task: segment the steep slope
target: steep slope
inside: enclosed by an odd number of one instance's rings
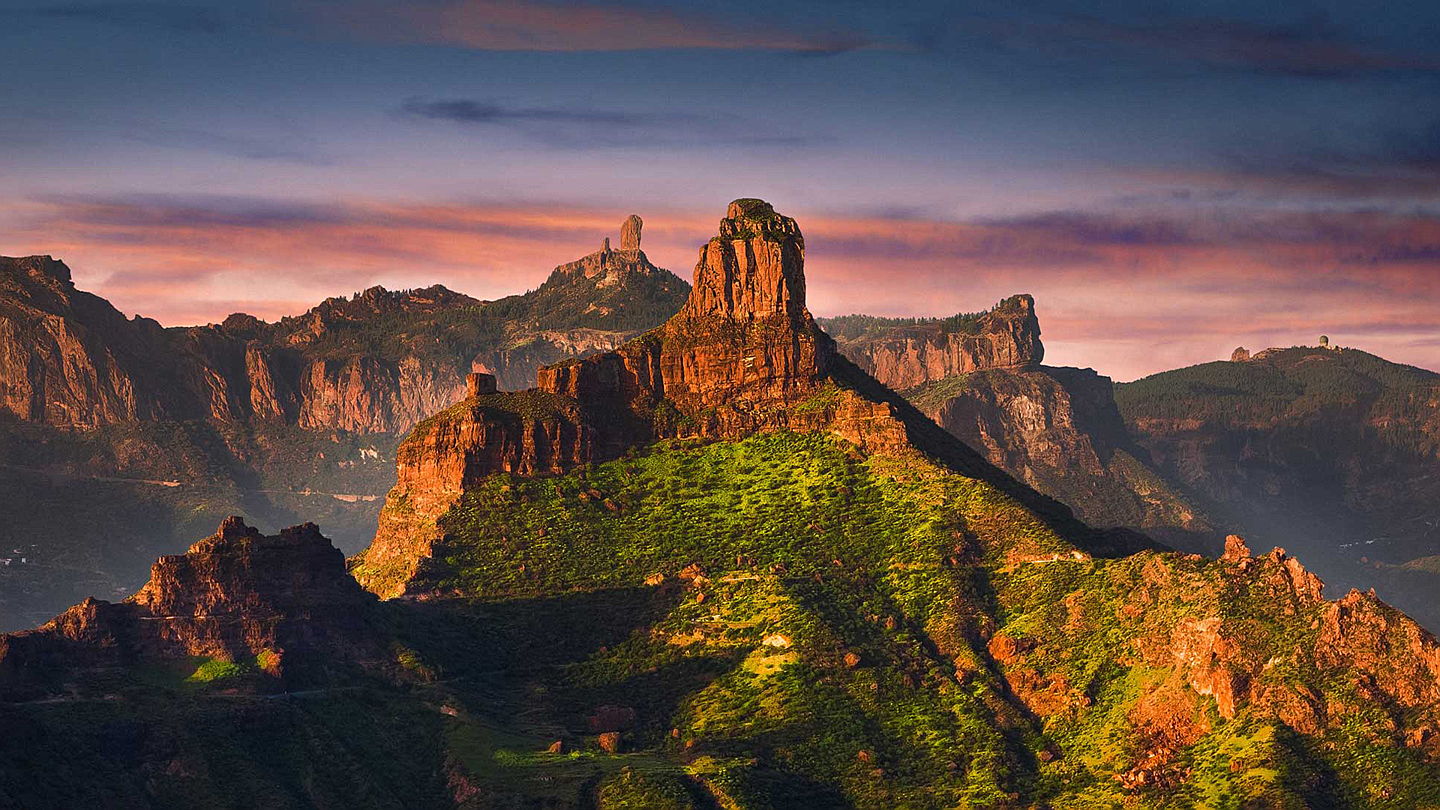
[[[1299,550],[1329,578],[1363,588],[1373,587],[1434,627],[1440,626],[1440,612],[1433,597],[1437,586],[1423,560],[1440,548],[1440,478],[1434,474],[1440,459],[1440,374],[1390,362],[1356,349],[1295,348],[1236,353],[1235,359],[1166,372],[1117,387],[1117,397],[1127,425],[1165,474],[1218,520],[1251,536]]]
[[[1110,379],[1090,370],[1040,365],[1044,351],[1033,298],[1016,294],[987,311],[940,318],[884,318],[856,315],[819,321],[836,339],[841,352],[884,384],[899,391],[929,417],[999,467],[1038,490],[1069,505],[1083,519],[1093,525],[1136,529],[1177,547],[1218,551],[1219,535],[1207,519],[1153,469],[1146,452],[1129,437],[1115,404]]]
[[[689,285],[650,263],[640,248],[638,216],[626,221],[632,245],[624,250],[603,249],[557,268],[537,290],[487,303],[440,287],[393,292],[376,287],[350,297],[329,299],[302,315],[271,324],[239,313],[216,325],[166,329],[143,317],[128,320],[101,298],[76,289],[64,264],[44,256],[0,261],[0,630],[31,626],[88,593],[116,597],[134,590],[156,555],[175,550],[227,514],[241,512],[270,529],[310,519],[322,521],[341,547],[353,553],[371,539],[384,494],[394,483],[394,450],[404,430],[462,397],[466,372],[491,370],[505,386],[530,386],[539,364],[610,347],[674,314]]]

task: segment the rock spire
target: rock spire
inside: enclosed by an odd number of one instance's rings
[[[641,232],[643,225],[643,220],[637,214],[631,214],[623,221],[621,229],[621,251],[638,251],[641,246]]]

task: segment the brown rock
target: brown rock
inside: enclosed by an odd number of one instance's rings
[[[1230,362],[1248,362],[1251,358],[1251,353],[1244,347],[1237,347],[1232,353],[1230,357]]]
[[[897,390],[909,389],[927,382],[988,369],[1012,369],[1038,366],[1045,356],[1032,296],[1018,295],[1005,300],[983,316],[973,329],[950,331],[943,320],[871,331],[856,337],[840,337],[839,343],[842,353],[885,385]]]
[[[559,754],[564,753],[565,747],[563,740],[555,740],[546,749],[547,753],[554,754]]]
[[[597,740],[600,747],[603,751],[613,754],[618,753],[621,749],[621,736],[619,732],[612,731],[599,734]]]
[[[365,619],[374,601],[346,572],[344,556],[310,523],[266,537],[236,517],[227,518],[212,537],[196,542],[185,554],[162,557],[153,565],[149,582],[131,597],[118,605],[89,598],[35,630],[0,637],[0,687],[23,687],[24,673],[47,668],[74,670],[148,659],[203,656],[230,661],[258,659],[263,670],[293,685],[305,682],[312,673],[341,662],[383,657],[382,648]]]
[[[1245,541],[1241,536],[1231,534],[1225,538],[1224,551],[1221,560],[1228,563],[1235,564],[1252,558],[1252,553]]]

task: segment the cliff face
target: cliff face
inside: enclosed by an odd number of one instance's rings
[[[324,301],[301,315],[270,323],[239,313],[205,327],[164,328],[145,318],[128,319],[99,297],[75,289],[65,264],[45,257],[0,260],[0,622],[0,630],[28,627],[88,594],[118,599],[142,582],[155,555],[175,551],[229,513],[240,512],[272,528],[314,519],[349,553],[371,540],[384,494],[396,483],[394,450],[405,430],[463,398],[467,372],[492,372],[502,389],[532,387],[539,365],[614,347],[679,310],[689,286],[651,263],[640,247],[640,222],[635,217],[624,227],[628,248],[599,251],[556,268],[535,291],[487,302],[437,286],[401,291],[378,288]]]
[[[988,369],[939,380],[904,392],[905,396],[946,430],[982,453],[994,464],[1046,494],[1071,506],[1081,518],[1095,525],[1129,527],[1181,547],[1205,547],[1215,532],[1208,520],[1152,468],[1147,453],[1130,438],[1115,403],[1111,380],[1088,369],[1039,366],[1027,369]]]
[[[267,673],[294,685],[328,666],[374,657],[379,653],[365,618],[374,600],[346,574],[343,555],[311,523],[287,529],[274,536],[264,536],[235,516],[224,521],[214,535],[193,545],[185,554],[163,557],[154,564],[149,582],[121,604],[87,599],[36,630],[0,636],[0,674],[7,690],[53,686],[69,673],[97,667],[131,665],[142,661],[197,656],[228,662],[253,662]]]
[[[909,389],[931,381],[987,369],[1021,369],[1038,365],[1045,357],[1032,296],[1016,294],[986,312],[941,319],[891,319],[868,316],[850,316],[821,320],[822,325],[834,335],[845,355],[880,382],[895,390]]]
[[[537,291],[486,303],[438,286],[394,293],[375,286],[353,297],[330,299],[302,315],[271,324],[237,313],[218,325],[165,329],[145,318],[126,319],[103,299],[74,289],[67,266],[48,257],[0,258],[0,410],[24,420],[65,427],[88,427],[138,420],[270,421],[309,428],[398,433],[461,398],[464,374],[474,369],[495,373],[504,387],[528,387],[539,364],[614,345],[673,314],[686,292],[683,281],[652,265],[639,249],[639,224],[630,227],[633,250],[603,250],[557,269]]]

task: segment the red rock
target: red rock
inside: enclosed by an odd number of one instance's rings
[[[614,754],[619,752],[621,748],[621,736],[619,732],[612,731],[599,734],[597,740],[599,745],[602,750],[608,753]]]
[[[912,326],[902,326],[857,338],[840,340],[841,350],[861,368],[884,384],[896,390],[909,389],[927,382],[987,369],[1013,369],[1038,366],[1045,356],[1033,299],[1030,295],[1017,295],[1006,300],[982,317],[974,330],[947,332],[941,323],[924,323]]]

